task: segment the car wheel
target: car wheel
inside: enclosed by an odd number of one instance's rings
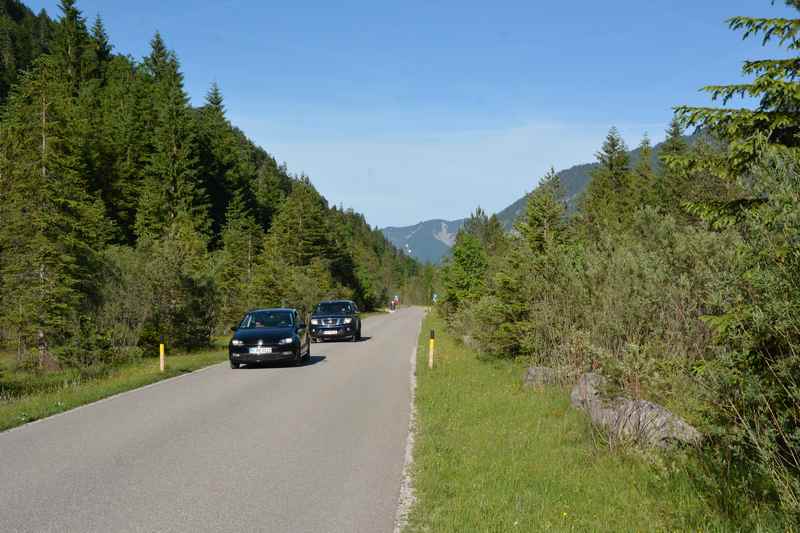
[[[235,362],[232,360],[230,360],[230,367],[233,369],[239,369],[240,367],[240,363],[236,362]]]

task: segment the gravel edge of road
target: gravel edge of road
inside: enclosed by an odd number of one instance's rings
[[[415,396],[417,384],[416,369],[419,340],[425,316],[420,321],[416,336],[415,346],[412,351],[410,363],[411,363],[409,384],[410,390],[410,401],[408,435],[406,441],[404,462],[398,504],[395,517],[394,533],[401,533],[407,525],[410,512],[416,500],[411,469],[413,462],[413,453],[415,441],[416,425],[416,411]]]

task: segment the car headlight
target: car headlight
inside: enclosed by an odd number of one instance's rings
[[[237,339],[233,339],[230,343],[234,346],[243,346],[244,344],[245,343],[241,340]]]
[[[345,324],[349,324],[353,322],[353,319],[349,317],[348,317],[343,320],[344,325]]]
[[[320,321],[317,319],[311,319],[311,324],[314,325],[319,325]]]
[[[291,344],[294,342],[294,338],[290,337],[291,338],[284,338],[279,340],[279,344],[282,345],[286,345]]]

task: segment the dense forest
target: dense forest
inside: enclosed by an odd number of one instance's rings
[[[658,401],[691,420],[705,435],[701,449],[691,451],[689,469],[710,499],[746,530],[757,530],[758,509],[772,509],[781,530],[800,520],[800,113],[800,57],[745,61],[743,71],[752,82],[704,88],[721,107],[678,107],[656,165],[651,164],[649,141],[644,138],[635,164],[618,132],[612,128],[597,155],[598,166],[574,213],[566,209],[556,173],[547,174],[527,200],[527,205],[512,234],[505,233],[499,220],[478,211],[467,221],[441,274],[442,297],[438,306],[454,330],[472,342],[488,357],[521,357],[574,374],[597,369],[612,380],[617,394]],[[800,49],[800,20],[735,17],[728,24],[746,37],[782,44],[790,54]],[[727,106],[736,96],[756,100],[755,108]],[[682,135],[690,128],[698,135],[690,144]],[[800,1],[788,2],[800,11]]]
[[[99,16],[90,27],[73,0],[61,0],[59,19],[51,20],[45,12],[35,15],[17,0],[0,0],[0,291],[0,343],[17,353],[18,362],[42,369],[110,363],[138,356],[163,337],[169,346],[187,349],[207,345],[214,334],[225,331],[251,306],[288,305],[308,309],[319,299],[336,296],[353,298],[365,309],[384,304],[391,294],[402,293],[408,299],[419,298],[421,268],[395,248],[357,212],[329,205],[306,176],[295,176],[228,121],[221,89],[212,83],[203,106],[193,108],[184,89],[179,59],[157,32],[152,38],[150,54],[140,61],[115,52]]]

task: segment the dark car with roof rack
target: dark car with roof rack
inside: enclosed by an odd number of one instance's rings
[[[362,323],[357,305],[352,300],[332,300],[319,302],[311,316],[310,331],[312,342],[347,339],[354,341],[361,341]]]

